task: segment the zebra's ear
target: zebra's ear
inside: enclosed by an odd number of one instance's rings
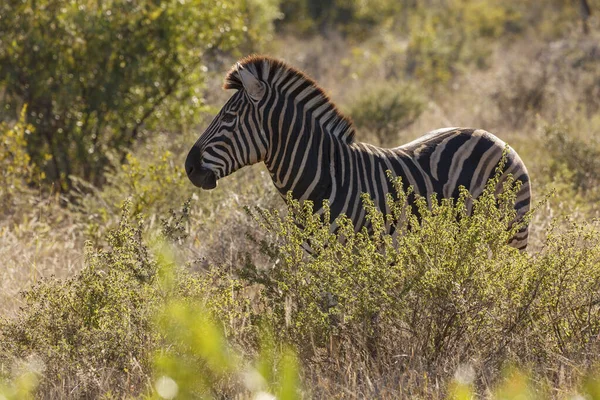
[[[244,89],[251,99],[255,101],[259,101],[265,93],[265,85],[254,75],[247,69],[243,68],[243,66],[238,62],[237,70]]]

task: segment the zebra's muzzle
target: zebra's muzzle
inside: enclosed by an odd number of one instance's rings
[[[214,172],[208,169],[201,169],[188,173],[188,177],[193,184],[197,187],[208,190],[213,189],[217,186],[217,180],[216,176]]]
[[[201,161],[201,157],[199,157],[200,150],[195,147],[194,146],[186,158],[185,169],[189,180],[197,187],[208,190],[213,189],[217,186],[217,178],[215,173],[211,170],[202,166]]]

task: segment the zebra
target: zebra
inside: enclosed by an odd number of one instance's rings
[[[515,203],[518,218],[524,217],[530,207],[531,192],[528,171],[515,151],[494,135],[481,129],[459,128],[446,128],[433,131],[407,144],[394,148],[382,148],[355,140],[355,129],[350,119],[344,116],[317,83],[302,72],[280,60],[262,56],[251,56],[238,61],[227,74],[223,88],[236,90],[188,153],[185,163],[186,174],[195,186],[205,189],[215,189],[218,180],[245,166],[264,161],[276,188],[284,197],[290,191],[293,198],[302,201],[311,199],[317,207],[325,200],[329,201],[331,220],[344,213],[352,220],[357,231],[367,224],[360,194],[368,193],[380,210],[386,211],[386,194],[393,191],[393,186],[385,172],[390,171],[414,188],[414,193],[430,199],[433,194],[438,198],[458,198],[460,186],[464,186],[475,198],[482,193],[489,178],[493,177],[496,168],[505,155],[505,169],[499,181],[504,182],[509,174],[521,183]],[[519,249],[527,248],[528,226],[523,226],[509,243]]]

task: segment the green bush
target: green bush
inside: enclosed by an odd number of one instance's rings
[[[155,397],[175,384],[179,393],[233,396],[240,393],[275,393],[296,387],[294,365],[284,343],[291,343],[300,356],[302,376],[318,376],[339,383],[362,368],[375,368],[392,393],[403,393],[391,383],[407,370],[425,371],[445,383],[435,393],[445,393],[450,371],[469,360],[479,372],[474,379],[494,383],[500,366],[509,360],[524,365],[535,364],[532,371],[547,380],[549,367],[565,359],[577,366],[593,365],[597,360],[600,325],[600,230],[597,225],[557,224],[550,233],[543,249],[531,256],[506,245],[519,225],[511,226],[515,216],[512,206],[518,186],[508,182],[499,197],[495,196],[497,181],[491,180],[481,198],[473,199],[463,190],[457,202],[417,199],[416,211],[406,203],[412,191],[404,192],[400,181],[396,179],[397,197],[388,196],[390,215],[383,215],[368,197],[362,196],[374,233],[356,232],[347,217],[338,218],[339,231],[331,233],[327,206],[323,216],[313,215],[313,204],[290,201],[288,215],[262,209],[253,212],[267,238],[257,241],[271,261],[260,269],[248,258],[245,265],[211,268],[201,273],[187,272],[178,247],[148,246],[157,242],[154,235],[143,235],[142,225],[131,221],[131,211],[124,210],[120,226],[109,234],[105,251],[88,248],[84,270],[68,280],[45,279],[24,294],[24,305],[15,319],[0,323],[0,371],[5,375],[21,360],[35,359],[40,366],[38,394],[48,397],[136,396],[151,391]],[[163,236],[177,243],[186,242],[186,210],[163,219]],[[397,238],[385,234],[385,226],[393,223],[399,231]],[[255,377],[259,386],[248,386],[247,373]],[[297,388],[284,391],[295,399]],[[562,373],[578,375],[574,369]]]
[[[31,125],[35,125],[36,133],[27,138],[29,152],[34,162],[48,171],[48,178],[68,188],[70,175],[76,175],[96,183],[100,182],[108,151],[114,150],[122,154],[149,129],[181,129],[196,120],[204,105],[201,92],[209,65],[217,54],[260,44],[258,32],[270,32],[270,22],[263,16],[250,18],[251,7],[262,6],[255,11],[267,10],[262,1],[208,2],[199,0],[156,2],[146,0],[134,1],[121,0],[99,3],[66,3],[61,0],[26,1],[10,0],[2,2],[0,32],[0,86],[4,94],[4,115],[13,118],[17,105],[27,102]]]
[[[119,226],[105,234],[106,249],[93,249],[89,243],[86,249],[85,265],[81,272],[66,280],[43,279],[22,294],[23,306],[14,318],[0,320],[0,395],[10,398],[62,398],[137,397],[149,392],[159,397],[166,379],[176,380],[180,393],[196,394],[217,390],[235,393],[277,392],[283,398],[296,398],[297,366],[293,353],[282,344],[269,342],[265,335],[257,357],[253,357],[254,352],[234,354],[228,362],[220,351],[229,352],[227,341],[230,337],[241,342],[256,341],[258,327],[247,323],[251,313],[248,299],[243,294],[245,283],[216,268],[199,274],[190,272],[184,267],[178,247],[163,244],[166,239],[178,245],[186,240],[185,223],[189,215],[188,203],[181,212],[173,212],[162,220],[162,233],[147,231],[141,221],[133,217],[130,202],[125,202]],[[250,372],[255,379],[254,385],[247,383],[246,376]],[[156,386],[152,387],[151,375],[156,375]],[[197,373],[205,373],[205,379],[199,379]],[[216,342],[226,347],[213,347]]]
[[[126,198],[131,204],[131,210],[134,215],[143,217],[151,229],[158,228],[162,219],[171,216],[171,209],[179,209],[186,201],[190,200],[188,213],[193,223],[187,221],[183,223],[186,234],[191,234],[195,243],[216,253],[223,251],[228,253],[233,241],[237,241],[239,246],[243,246],[247,243],[244,238],[239,236],[239,224],[250,225],[250,221],[239,220],[245,216],[239,203],[268,205],[281,204],[280,197],[270,181],[264,181],[264,166],[250,167],[223,179],[218,189],[211,191],[200,190],[191,185],[183,168],[185,156],[179,148],[179,141],[162,134],[127,152],[124,163],[120,163],[119,157],[110,157],[111,166],[105,174],[105,185],[100,189],[80,179],[73,179],[73,189],[70,194],[74,200],[69,205],[69,209],[85,226],[85,238],[92,241],[96,244],[103,243],[107,230],[115,227],[118,223],[119,212]],[[213,226],[218,223],[224,223],[222,229],[216,230]],[[213,256],[212,262],[219,263]],[[194,251],[202,251],[196,247]]]
[[[268,273],[250,269],[249,274],[265,284],[277,332],[282,332],[296,343],[314,343],[324,347],[332,335],[346,342],[346,352],[352,348],[383,347],[376,352],[384,351],[390,340],[409,346],[406,350],[431,361],[466,350],[465,346],[473,346],[479,350],[498,351],[502,345],[496,338],[514,322],[512,313],[520,309],[532,289],[533,271],[527,271],[527,255],[506,246],[516,228],[507,229],[515,215],[510,205],[516,191],[507,187],[497,209],[493,181],[481,198],[473,201],[464,190],[456,205],[449,200],[433,201],[431,211],[423,198],[417,201],[418,219],[407,204],[408,194],[402,191],[401,181],[395,180],[399,199],[388,198],[389,215],[383,215],[366,196],[362,198],[375,232],[370,236],[365,229],[357,233],[348,218],[342,216],[335,222],[339,227],[338,233],[330,233],[327,205],[322,218],[312,214],[312,203],[301,205],[290,199],[290,211],[286,217],[260,209],[257,215],[262,227],[278,239],[277,246],[264,246],[275,251],[271,254],[279,261]],[[394,224],[400,233],[396,238],[385,233],[385,227]],[[466,217],[467,203],[473,203],[474,216]],[[463,341],[468,329],[472,341],[468,344]],[[304,249],[307,242],[310,246],[310,256]],[[497,315],[496,319],[490,320],[489,315]]]
[[[195,192],[186,175],[180,158],[165,147],[166,140],[152,140],[148,145],[143,147],[138,152],[128,151],[125,156],[125,162],[120,163],[118,159],[111,159],[112,168],[105,174],[106,181],[101,190],[89,185],[85,181],[74,179],[74,186],[79,196],[76,204],[78,211],[85,214],[91,223],[106,224],[120,208],[125,198],[130,200],[133,214],[158,215],[164,215],[169,209],[181,204]]]
[[[353,103],[349,111],[350,116],[358,128],[364,129],[375,135],[379,145],[386,146],[394,145],[397,141],[399,132],[412,124],[421,114],[425,107],[425,99],[414,86],[406,85],[387,85],[373,88],[359,97],[357,101]]]
[[[543,249],[532,255],[518,251],[506,245],[518,226],[510,227],[515,215],[512,207],[518,185],[507,184],[499,198],[494,197],[496,181],[491,180],[481,198],[473,200],[464,190],[457,202],[434,200],[430,208],[423,199],[417,200],[418,219],[406,202],[410,193],[387,199],[391,215],[382,215],[367,197],[362,197],[375,233],[369,235],[366,230],[355,233],[349,220],[342,216],[337,220],[338,232],[331,233],[327,204],[323,216],[313,215],[313,204],[301,205],[291,200],[288,216],[260,209],[251,212],[270,237],[261,241],[263,252],[272,258],[268,270],[257,268],[249,261],[242,272],[248,281],[262,284],[264,307],[272,311],[262,315],[280,336],[295,343],[304,360],[312,360],[312,373],[318,376],[326,375],[336,382],[343,381],[339,370],[329,376],[328,368],[341,364],[376,368],[381,380],[402,379],[400,371],[418,369],[442,377],[468,359],[475,363],[477,383],[481,378],[489,383],[498,377],[498,368],[509,361],[532,367],[537,375],[548,378],[548,369],[563,357],[578,365],[592,365],[598,361],[600,322],[600,227],[596,224],[568,224],[550,231]],[[384,233],[385,224],[396,224],[400,234],[395,238]],[[565,366],[567,373],[578,377],[578,369]],[[465,215],[470,204],[474,210],[472,216]]]

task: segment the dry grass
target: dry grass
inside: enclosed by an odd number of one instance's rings
[[[7,219],[0,226],[0,258],[2,266],[0,270],[0,315],[5,316],[12,316],[16,310],[23,302],[20,292],[28,289],[41,278],[53,276],[60,278],[66,278],[75,274],[83,267],[84,226],[78,218],[60,207],[56,198],[43,198],[33,195],[29,202],[20,205],[23,211],[20,217],[15,220]]]

